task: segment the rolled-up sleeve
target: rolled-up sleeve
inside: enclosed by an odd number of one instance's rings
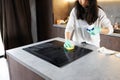
[[[109,31],[108,35],[109,34],[113,33],[113,27],[110,20],[108,19],[105,13],[102,9],[99,9],[99,14],[101,25],[104,27],[108,27]]]

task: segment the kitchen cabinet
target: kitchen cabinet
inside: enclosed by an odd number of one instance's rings
[[[55,37],[59,37],[64,38],[65,29],[65,25],[58,25],[54,24],[52,28],[52,33],[51,34],[52,38]]]
[[[114,35],[105,35],[101,34],[101,41],[100,45],[112,50],[120,51],[120,34],[113,33]],[[113,36],[115,35],[119,35],[117,36]]]
[[[46,80],[44,79],[40,76],[32,71],[31,70],[20,63],[18,62],[14,59],[9,56],[7,56],[7,60],[9,65],[10,79],[11,80]]]
[[[60,67],[58,67],[50,63],[43,59],[33,55],[28,52],[22,49],[25,48],[30,47],[36,45],[41,44],[52,41],[57,40],[62,42],[66,41],[62,38],[56,37],[58,38],[54,38],[47,40],[35,43],[8,50],[6,51],[7,55],[8,64],[10,72],[10,79],[13,80],[120,80],[120,75],[119,77],[120,71],[120,59],[113,55],[101,55],[98,51],[97,53],[97,49],[95,46],[89,45],[88,44],[84,45],[80,44],[79,47],[82,47],[87,49],[91,49],[93,51],[88,54],[64,66]],[[65,54],[68,59],[71,58],[66,54]],[[77,43],[74,45],[78,45]]]

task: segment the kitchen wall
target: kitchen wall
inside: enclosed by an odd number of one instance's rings
[[[68,18],[66,17],[70,14],[68,13],[69,11],[68,12],[69,8],[68,9],[69,5],[68,2],[65,0],[52,0],[53,2],[53,8],[54,18],[54,22],[55,24],[58,19],[63,19]]]
[[[114,24],[116,20],[116,18],[119,23],[120,21],[120,1],[109,1],[111,2],[108,1],[106,2],[98,2],[99,5],[103,8],[106,13],[108,17],[111,21],[112,24]]]

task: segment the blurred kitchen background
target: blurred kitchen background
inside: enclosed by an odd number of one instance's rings
[[[63,20],[67,19],[68,16],[70,11],[71,11],[72,8],[74,4],[75,0],[53,0],[53,5],[54,19],[54,23],[57,24],[57,20],[61,20],[59,19]],[[119,15],[120,11],[120,5],[119,7],[120,3],[120,0],[98,0],[98,5],[99,5],[103,8],[106,13],[108,17],[111,21],[113,25],[117,22],[120,22],[120,13]]]

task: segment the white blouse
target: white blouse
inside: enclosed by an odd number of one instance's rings
[[[105,13],[102,9],[99,8],[98,13],[98,19],[91,25],[88,24],[85,20],[77,19],[75,11],[75,8],[73,8],[70,14],[70,16],[68,22],[66,26],[65,32],[69,32],[72,33],[73,31],[73,35],[72,40],[79,43],[84,42],[86,42],[90,44],[94,45],[98,47],[100,47],[100,34],[92,35],[89,34],[86,29],[91,26],[100,27],[108,27],[110,31],[109,31],[108,35],[109,34],[113,33],[113,26],[112,26],[110,21],[107,17]]]

